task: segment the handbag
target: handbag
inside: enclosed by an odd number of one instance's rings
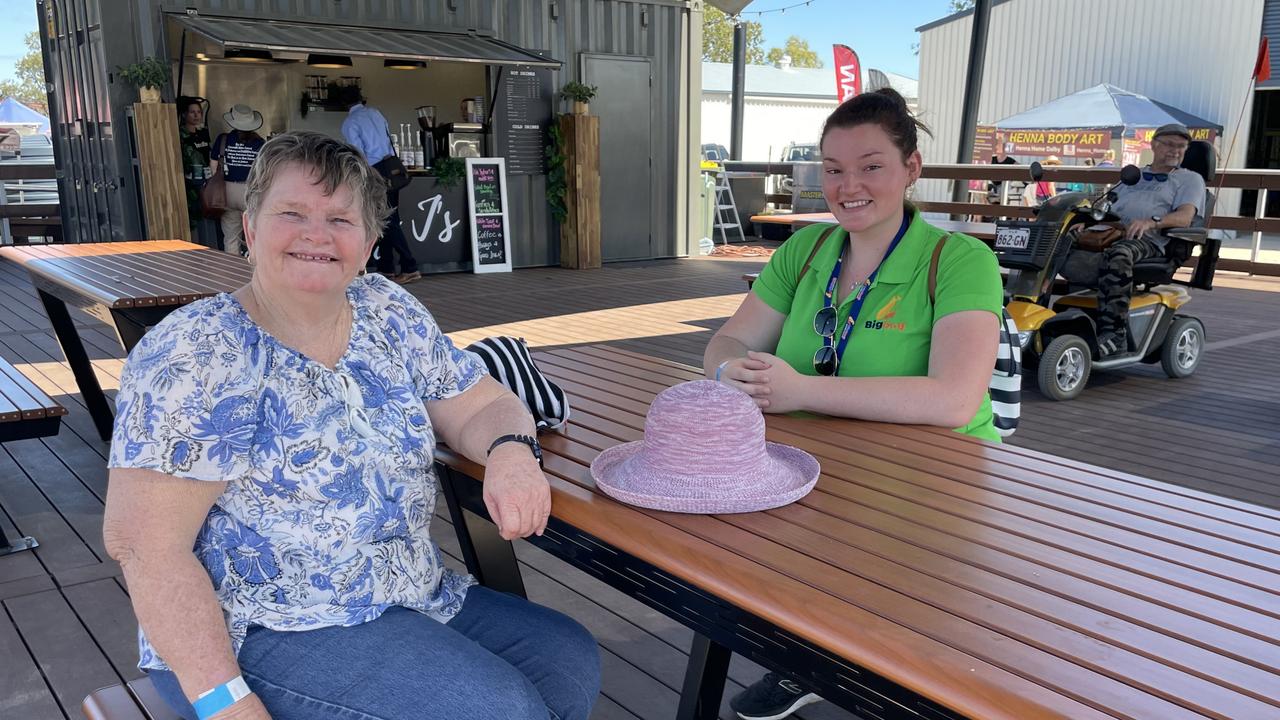
[[[227,209],[227,201],[226,184],[224,172],[225,160],[218,162],[217,170],[205,183],[199,190],[199,197],[203,216],[210,219],[219,219]],[[226,135],[218,137],[223,140]]]
[[[1008,437],[1016,431],[1020,417],[1020,395],[1022,371],[1021,346],[1018,339],[1019,333],[1016,323],[1006,308],[1001,308],[1001,323],[995,364],[988,382],[988,393],[991,405],[994,428],[1001,438]],[[946,234],[935,244],[928,273],[928,289],[930,304],[936,304],[935,296],[938,267],[943,248],[951,234]]]
[[[524,339],[504,336],[494,336],[482,339],[464,348],[480,357],[492,377],[504,385],[525,402],[533,417],[538,431],[559,429],[568,420],[570,412],[568,401],[563,389],[547,378],[533,362]]]
[[[1101,252],[1124,236],[1124,231],[1120,228],[1112,226],[1097,225],[1077,231],[1076,236],[1076,247],[1082,250],[1094,252]]]
[[[373,165],[374,169],[386,180],[391,191],[400,191],[409,184],[411,180],[406,167],[398,156],[391,154]]]

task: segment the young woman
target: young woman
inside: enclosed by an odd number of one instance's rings
[[[922,159],[917,147],[917,131],[923,129],[896,91],[885,89],[853,98],[836,109],[824,124],[821,146],[824,196],[839,225],[815,225],[797,232],[774,254],[740,307],[712,338],[703,356],[707,375],[747,392],[766,413],[805,411],[867,420],[944,426],[986,440],[997,441],[987,387],[997,352],[1003,293],[997,260],[985,244],[969,236],[947,233],[926,223],[904,197],[921,173]],[[818,698],[791,681],[771,672],[732,701],[742,718],[781,717]],[[941,241],[934,286],[930,288],[930,266]]]

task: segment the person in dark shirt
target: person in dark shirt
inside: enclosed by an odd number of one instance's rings
[[[1003,134],[997,133],[995,141],[995,146],[994,153],[991,159],[991,164],[1000,164],[1004,165],[1017,164],[1016,160],[1005,153],[1005,138]],[[988,203],[995,205],[1002,204],[1000,200],[1003,181],[991,181],[988,185]]]
[[[263,115],[245,104],[237,104],[221,117],[232,130],[217,136],[210,155],[214,172],[222,163],[226,186],[227,207],[220,219],[223,235],[223,250],[234,255],[244,255],[243,238],[243,212],[245,208],[246,182],[251,168],[266,141],[256,132],[263,126]]]
[[[194,229],[202,213],[199,195],[199,191],[210,174],[210,137],[205,122],[205,99],[197,97],[179,96],[176,102],[179,121],[180,144],[190,228]]]

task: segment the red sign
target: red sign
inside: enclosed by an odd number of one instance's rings
[[[852,49],[845,45],[833,45],[837,86],[837,102],[841,103],[862,92],[862,85],[860,65],[857,55]]]

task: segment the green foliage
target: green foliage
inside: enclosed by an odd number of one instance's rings
[[[441,187],[446,189],[455,187],[464,180],[466,170],[465,159],[453,157],[438,158],[429,170],[429,174],[437,178],[437,184]]]
[[[47,95],[45,89],[45,79],[38,32],[32,31],[23,38],[28,52],[15,62],[13,73],[16,79],[0,81],[0,97],[12,97],[27,106],[47,116]]]
[[[596,95],[598,90],[597,86],[589,86],[583,83],[576,81],[568,81],[560,92],[562,97],[571,101],[588,103]]]
[[[549,129],[549,142],[545,150],[545,154],[547,161],[547,182],[546,193],[548,205],[557,222],[565,222],[568,213],[566,201],[567,191],[567,180],[565,163],[564,140],[558,122],[552,122]]]
[[[734,24],[732,19],[723,12],[713,7],[707,6],[703,16],[703,60],[708,62],[733,63],[733,36]],[[760,22],[744,21],[746,43],[746,64],[751,65],[759,65],[764,63],[763,32]]]
[[[823,61],[819,58],[816,52],[810,48],[807,41],[797,36],[792,35],[786,41],[783,48],[773,48],[768,51],[766,58],[768,63],[775,66],[780,66],[783,55],[789,55],[791,59],[791,66],[798,68],[820,68],[824,67]]]
[[[169,63],[156,57],[148,57],[137,63],[124,67],[118,67],[117,71],[122,79],[137,88],[148,87],[160,88],[169,82],[171,75]]]
[[[975,0],[950,0],[949,4],[951,12],[958,12],[973,9],[975,5]]]

